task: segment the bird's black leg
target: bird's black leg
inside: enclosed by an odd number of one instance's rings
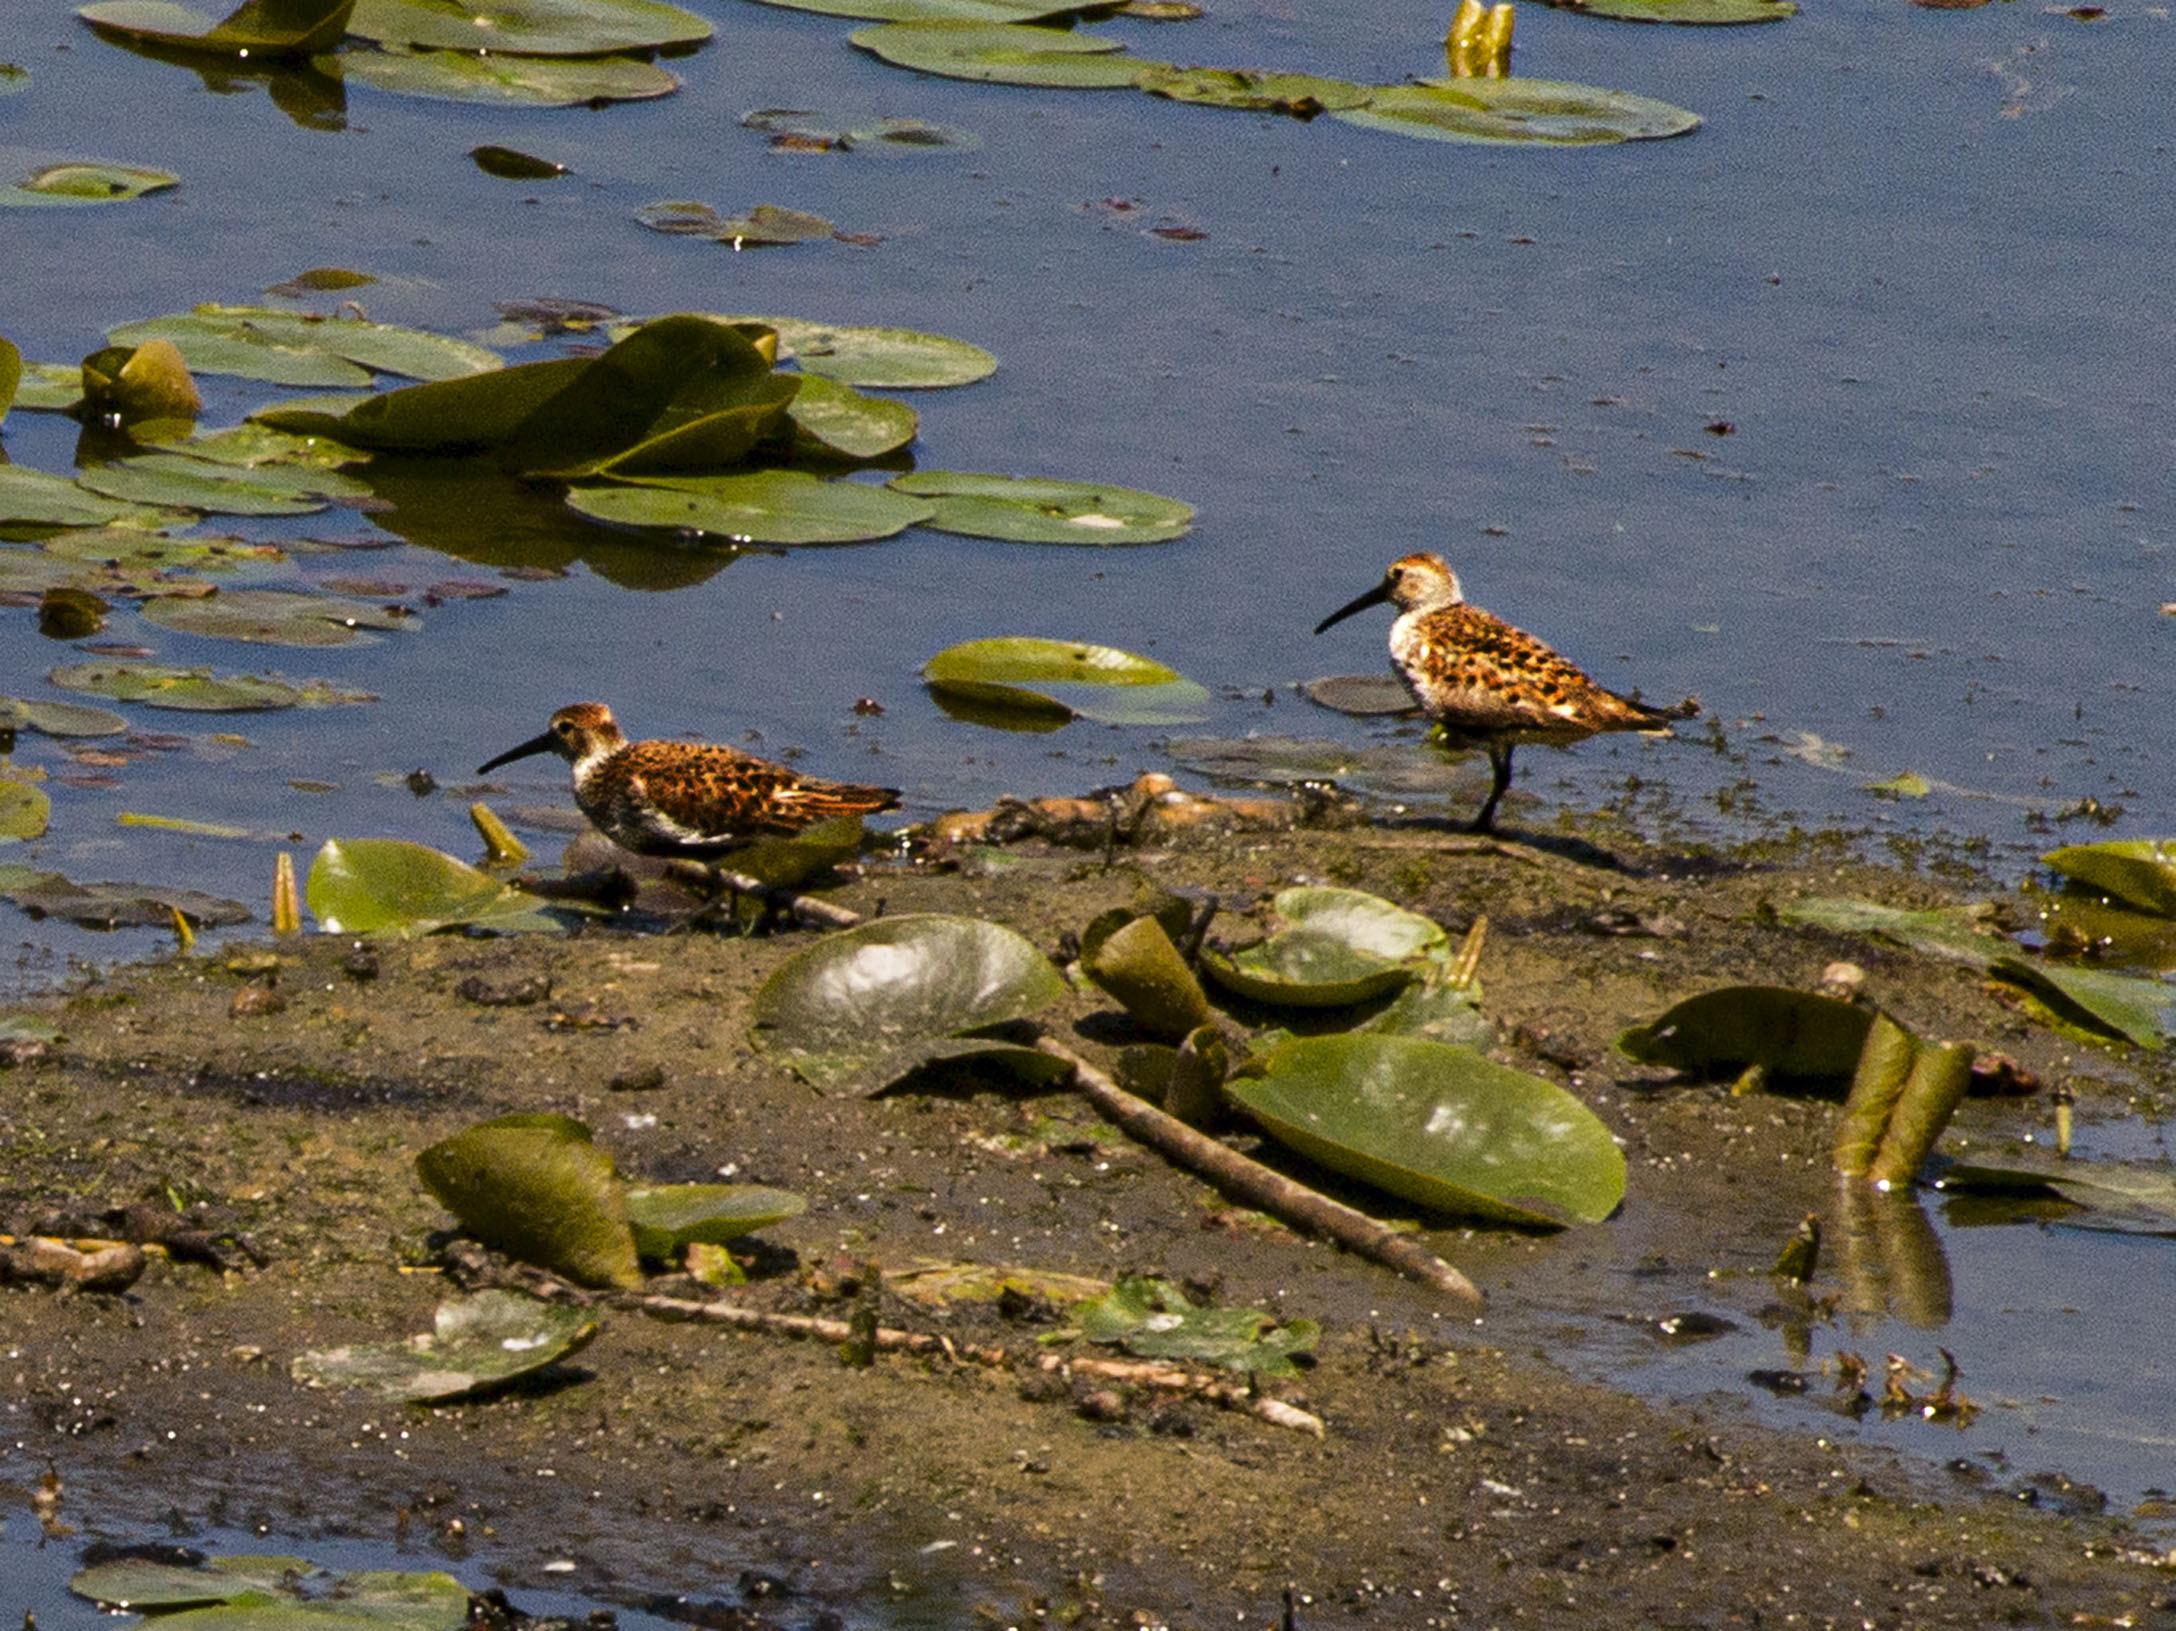
[[[1511,783],[1513,744],[1507,743],[1500,744],[1491,743],[1488,748],[1493,772],[1492,787],[1479,812],[1471,824],[1471,830],[1478,833],[1491,832],[1494,812]]]

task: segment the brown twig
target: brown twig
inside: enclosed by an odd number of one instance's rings
[[[762,901],[764,905],[788,919],[833,928],[851,928],[865,921],[860,914],[788,888],[766,884],[754,877],[700,862],[676,861],[669,864],[666,872],[675,880],[709,892],[721,889],[730,897],[747,896]]]
[[[1214,1185],[1228,1195],[1442,1291],[1477,1314],[1483,1306],[1483,1296],[1467,1277],[1414,1240],[1377,1220],[1275,1172],[1191,1128],[1120,1088],[1113,1079],[1047,1036],[1036,1043],[1039,1050],[1072,1066],[1076,1086],[1098,1111],[1123,1130]]]

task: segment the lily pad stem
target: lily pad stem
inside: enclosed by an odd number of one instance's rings
[[[1368,1216],[1269,1169],[1189,1127],[1118,1086],[1115,1080],[1046,1036],[1036,1042],[1037,1049],[1072,1066],[1076,1087],[1101,1114],[1132,1136],[1211,1183],[1226,1194],[1441,1291],[1478,1315],[1484,1304],[1483,1296],[1468,1278],[1413,1239]]]

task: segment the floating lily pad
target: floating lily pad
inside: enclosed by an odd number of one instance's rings
[[[831,379],[812,375],[802,378],[787,412],[798,429],[828,450],[854,460],[874,460],[908,445],[916,437],[920,418],[912,407],[890,399],[866,395]]]
[[[1064,980],[1040,951],[1011,929],[974,919],[918,914],[881,919],[829,936],[792,958],[767,980],[753,1002],[750,1042],[816,1087],[835,1090],[861,1076],[880,1076],[925,1042],[938,1042],[1037,1013],[1065,995]]]
[[[14,523],[80,527],[106,526],[124,519],[137,519],[155,525],[164,512],[90,492],[71,481],[20,466],[0,465],[0,524]]]
[[[228,465],[169,452],[136,456],[82,471],[76,480],[88,490],[135,503],[196,510],[204,513],[258,516],[282,516],[314,513],[328,507],[335,496],[362,497],[370,493],[366,484],[331,471],[297,466],[260,466]]]
[[[568,165],[519,150],[495,144],[483,144],[469,150],[469,158],[484,173],[500,179],[527,181],[557,179],[572,173]]]
[[[827,15],[893,23],[968,22],[997,25],[1056,20],[1102,6],[1076,4],[1051,6],[1038,0],[760,0],[766,5]]]
[[[691,1243],[721,1244],[806,1212],[805,1196],[759,1185],[687,1184],[652,1188],[630,1188],[624,1196],[637,1250],[644,1258],[669,1261]]]
[[[1579,145],[1680,136],[1699,128],[1699,116],[1653,99],[1598,87],[1513,77],[1509,79],[1461,79],[1377,87],[1365,107],[1333,110],[1333,116],[1351,123],[1399,134],[1447,141],[1524,144]]]
[[[1158,662],[1109,646],[1026,637],[1002,637],[965,642],[945,649],[923,665],[923,678],[937,698],[971,711],[1077,716],[1108,723],[1144,725],[1185,723],[1207,717],[1210,696],[1204,688]]]
[[[981,139],[972,132],[908,117],[847,116],[802,109],[760,109],[745,115],[741,123],[747,128],[772,133],[772,147],[800,151],[847,152],[888,158],[951,151],[969,151],[980,147]]]
[[[517,1260],[548,1268],[588,1286],[639,1285],[641,1276],[622,1186],[610,1156],[591,1142],[590,1129],[578,1120],[553,1114],[516,1114],[478,1124],[421,1152],[415,1164],[425,1186],[477,1239]],[[315,911],[316,869],[312,870],[312,906]]]
[[[938,513],[926,524],[936,530],[1016,542],[1091,545],[1143,544],[1174,539],[1188,532],[1194,513],[1192,506],[1154,494],[1114,486],[1050,479],[948,471],[927,471],[900,476],[891,483],[896,490],[936,500]]]
[[[267,287],[265,293],[290,298],[300,298],[313,293],[339,292],[374,285],[379,281],[376,275],[352,269],[328,266],[309,268],[291,278]]]
[[[70,1582],[69,1591],[113,1609],[159,1613],[188,1609],[174,1620],[188,1631],[268,1631],[276,1625],[306,1631],[444,1631],[461,1626],[469,1597],[466,1588],[446,1573],[359,1572],[346,1575],[328,1574],[301,1557],[239,1555],[209,1558],[202,1568],[189,1568],[134,1558],[83,1569]]]
[[[566,58],[382,49],[354,50],[311,58],[311,67],[330,77],[385,92],[443,100],[510,106],[564,107],[661,98],[680,89],[677,77],[654,64],[626,57]]]
[[[321,317],[264,307],[206,304],[189,311],[126,323],[108,332],[113,345],[139,345],[154,338],[174,341],[192,370],[303,388],[341,388],[369,386],[372,371],[427,381],[459,379],[500,369],[504,360],[490,349],[452,337],[354,318]]]
[[[989,376],[998,366],[996,357],[980,347],[944,335],[887,327],[825,325],[795,318],[759,316],[720,318],[726,322],[758,324],[772,329],[778,337],[781,361],[792,360],[803,373],[823,376],[846,385],[871,389],[929,389],[962,386]]]
[[[388,45],[425,49],[544,57],[577,58],[696,45],[710,39],[713,27],[703,18],[658,0],[357,0],[348,32]]]
[[[102,33],[114,34],[173,51],[234,58],[282,59],[307,56],[334,48],[345,35],[357,0],[251,0],[222,18],[214,19],[167,0],[102,0],[79,8],[77,15]]]
[[[377,701],[373,694],[318,681],[296,682],[251,675],[217,676],[213,670],[117,661],[98,661],[55,668],[48,676],[49,682],[62,689],[164,709],[198,712],[263,712],[295,707],[320,707]]]
[[[13,405],[23,374],[23,363],[19,349],[10,341],[0,337],[0,424],[4,424],[8,410]]]
[[[15,63],[0,61],[0,96],[15,94],[28,88],[32,76],[28,70]]]
[[[1124,1276],[1104,1296],[1083,1304],[1073,1313],[1082,1335],[1090,1341],[1119,1344],[1140,1357],[1195,1360],[1233,1371],[1270,1376],[1298,1375],[1294,1355],[1308,1355],[1321,1335],[1318,1322],[1302,1319],[1285,1322],[1264,1310],[1196,1305],[1173,1282],[1149,1276]]]
[[[34,166],[10,184],[0,185],[0,207],[83,206],[128,201],[177,186],[182,178],[168,171],[93,160],[67,160]],[[9,168],[10,153],[0,149],[0,172]]]
[[[847,481],[826,481],[798,472],[767,470],[725,476],[650,478],[637,485],[575,487],[566,502],[579,513],[621,525],[705,533],[730,541],[793,545],[849,543],[889,537],[927,518],[931,505],[887,490]]]
[[[1365,892],[1331,887],[1300,887],[1280,891],[1272,905],[1280,927],[1266,940],[1228,954],[1205,950],[1201,965],[1216,983],[1250,1000],[1275,1005],[1305,1007],[1347,1006],[1385,995],[1411,982],[1429,960],[1439,959],[1448,951],[1448,937],[1437,923]]]
[[[1996,959],[1988,968],[1989,975],[2026,990],[2058,1018],[2090,1031],[2114,1036],[2147,1048],[2160,1048],[2176,1030],[2176,988],[2161,980],[2067,965],[2033,962],[2016,955]]]
[[[231,925],[249,921],[252,913],[243,904],[187,889],[108,881],[80,885],[57,873],[41,873],[19,868],[0,868],[0,895],[35,918],[53,917],[95,930],[141,927],[171,928],[177,912],[194,928]]]
[[[722,217],[714,207],[701,201],[675,200],[648,203],[635,210],[636,219],[652,230],[671,235],[703,237],[741,247],[781,246],[833,236],[834,224],[822,217],[769,204],[759,204],[740,216]]]
[[[2074,882],[2101,891],[2137,909],[2167,917],[2176,917],[2176,841],[2148,839],[2063,847],[2042,856],[2043,864]]]
[[[1386,717],[1418,713],[1418,705],[1401,680],[1392,673],[1355,676],[1328,676],[1305,682],[1301,688],[1303,694],[1316,705],[1354,717]]]
[[[145,605],[145,620],[176,632],[264,644],[303,647],[328,647],[350,644],[369,631],[412,630],[420,626],[418,620],[399,611],[362,601],[284,590],[226,590],[205,598],[160,598]]]
[[[595,1312],[498,1288],[443,1301],[435,1312],[433,1331],[399,1344],[368,1344],[305,1352],[290,1363],[294,1380],[311,1386],[361,1388],[388,1400],[412,1403],[444,1403],[486,1395],[565,1358],[588,1344],[600,1327]],[[337,1605],[352,1611],[357,1605],[349,1598]],[[466,1616],[466,1593],[455,1611]]]
[[[306,903],[326,933],[391,933],[405,939],[452,927],[486,929],[498,932],[562,932],[565,925],[539,908],[537,899],[456,859],[421,845],[393,839],[327,840],[311,865],[306,886]]]
[[[1818,994],[1771,986],[1733,986],[1706,992],[1678,1003],[1650,1023],[1629,1028],[1616,1040],[1617,1049],[1638,1062],[1698,1074],[1736,1073],[1757,1064],[1776,1076],[1802,1078],[1848,1078],[1855,1070],[1873,1011]]]
[[[1606,1128],[1579,1100],[1555,1085],[1500,1065],[1468,1049],[1410,1037],[1349,1035],[1293,1040],[1273,1050],[1260,1076],[1237,1075],[1226,1090],[1279,1141],[1330,1168],[1435,1210],[1539,1227],[1605,1220],[1623,1199],[1625,1159]]]
[[[1181,67],[1159,64],[1143,66],[1136,75],[1137,86],[1150,94],[1182,102],[1244,110],[1274,112],[1309,119],[1329,110],[1363,107],[1375,96],[1377,88],[1309,74],[1221,68]]]
[[[14,406],[30,411],[63,412],[76,406],[82,395],[80,365],[25,362],[14,395]]]
[[[1129,88],[1146,65],[1124,55],[1121,41],[1080,31],[1069,32],[1009,24],[992,25],[973,22],[884,23],[854,31],[851,43],[892,64],[951,78],[1051,88],[1102,89]]]
[[[2157,1235],[2176,1235],[2176,1169],[2165,1163],[2145,1164],[2080,1160],[2072,1157],[2026,1154],[2001,1162],[1958,1162],[1941,1170],[1935,1185],[1946,1193],[2053,1193],[2080,1211],[2054,1220],[2075,1227]]]
[[[49,796],[40,788],[14,776],[0,774],[0,843],[36,839],[48,830],[51,809]]]
[[[1586,15],[1620,21],[1688,25],[1722,25],[1755,24],[1779,21],[1796,14],[1798,7],[1794,0],[1544,0],[1547,4]]]
[[[128,722],[120,715],[109,710],[84,705],[0,696],[0,730],[27,731],[62,739],[91,738],[124,733]]]

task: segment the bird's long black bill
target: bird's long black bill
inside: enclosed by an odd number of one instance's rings
[[[555,751],[557,743],[552,733],[546,732],[507,751],[479,766],[475,773],[481,775],[506,764],[534,755]]]
[[[1386,580],[1325,618],[1317,624],[1313,632],[1318,635],[1347,618],[1369,607],[1387,602],[1391,597],[1391,590]]]

